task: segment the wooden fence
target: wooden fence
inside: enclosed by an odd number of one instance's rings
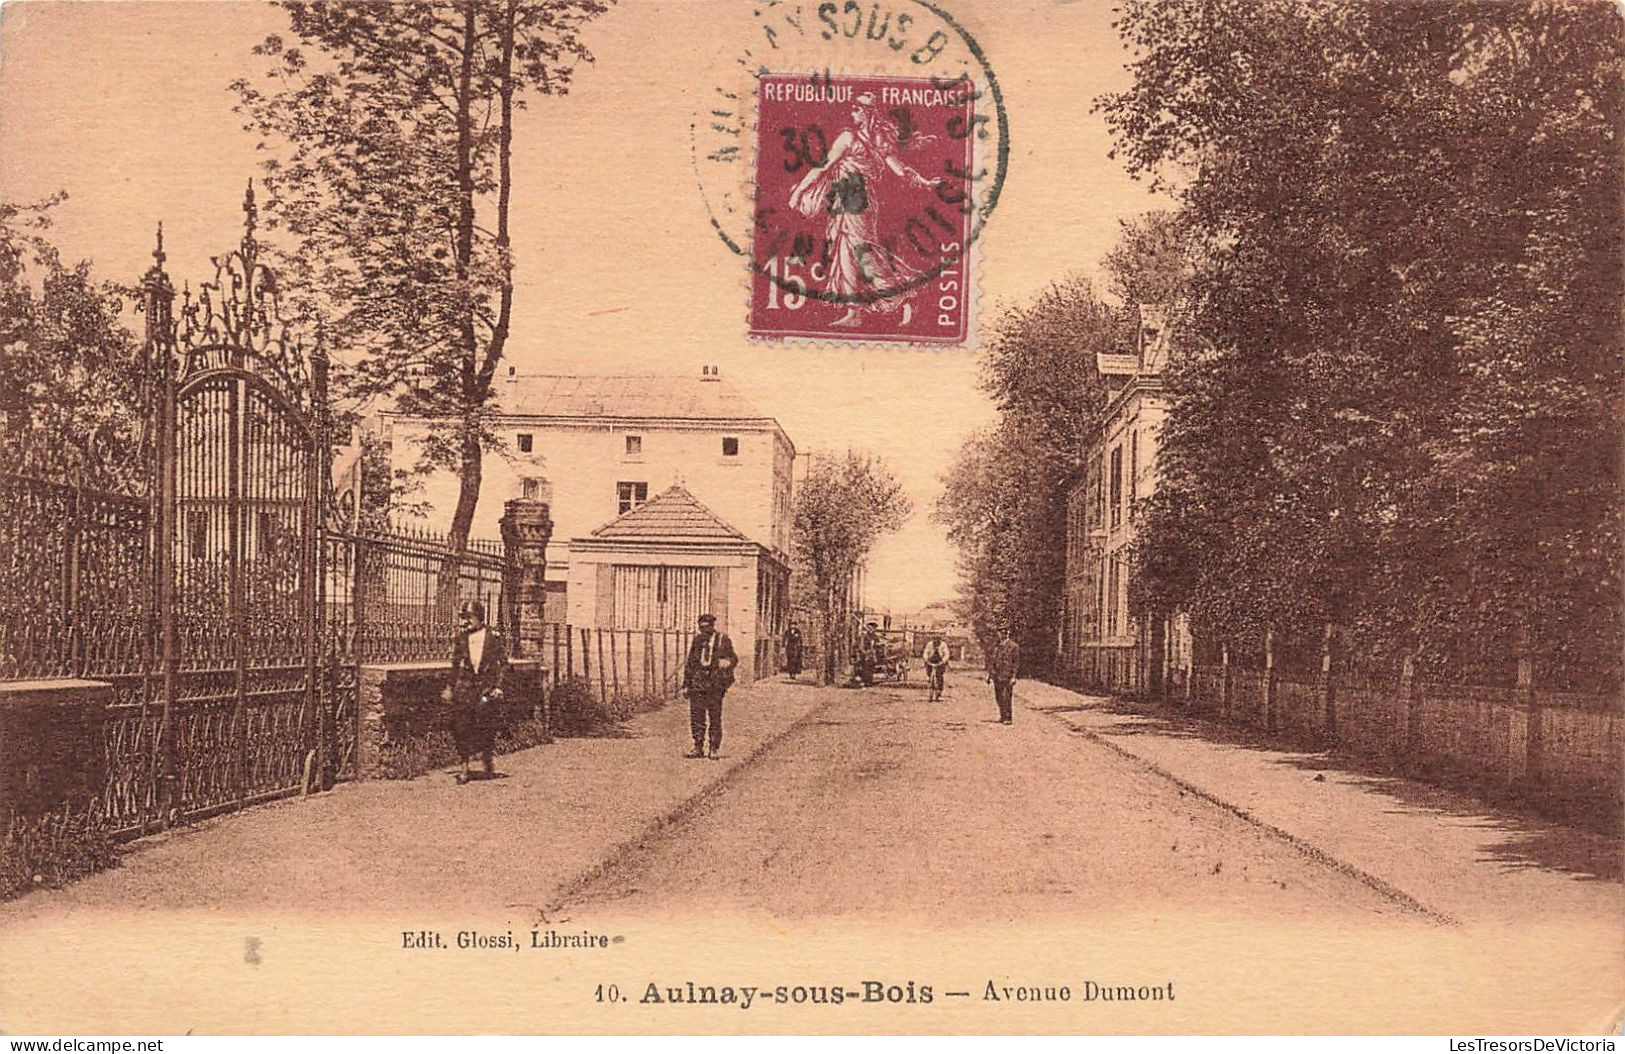
[[[548,683],[555,691],[564,680],[581,680],[604,704],[617,700],[673,698],[681,689],[683,668],[691,632],[680,630],[626,630],[577,627],[560,623],[544,624],[540,638],[529,641],[530,657],[541,659],[548,671]]]

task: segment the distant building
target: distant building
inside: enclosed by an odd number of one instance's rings
[[[607,553],[622,553],[626,567],[703,566],[665,559],[687,546],[715,557],[720,538],[692,538],[690,513],[670,520],[677,533],[664,540],[645,533],[663,517],[690,503],[723,527],[738,557],[758,570],[732,565],[723,587],[708,595],[745,660],[737,612],[778,606],[769,623],[776,634],[782,627],[790,536],[794,445],[776,420],[754,407],[710,366],[696,376],[579,376],[510,374],[501,382],[493,423],[507,449],[486,454],[473,537],[496,538],[504,500],[551,491],[552,541],[548,552],[546,620],[561,622],[591,617],[581,625],[609,625],[629,616],[604,608],[597,592]],[[439,424],[400,414],[382,413],[378,429],[388,443],[392,469],[415,467],[424,437]],[[455,474],[439,470],[425,479],[415,499],[428,504],[432,526],[444,530],[458,499]],[[658,497],[666,500],[648,517],[625,521],[624,516]],[[679,572],[669,572],[652,588],[682,591]],[[593,599],[577,602],[567,595],[590,581]],[[751,579],[749,600],[739,600],[736,573]],[[576,558],[593,565],[593,572],[571,573]],[[774,585],[757,588],[757,571]],[[659,551],[662,559],[651,564],[647,554]],[[746,634],[756,636],[755,618]]]
[[[939,601],[928,605],[916,612],[893,617],[893,626],[908,631],[908,645],[912,655],[921,655],[927,642],[934,635],[941,635],[949,648],[950,661],[975,665],[982,663],[981,650],[973,627],[970,622],[956,613],[949,602]]]
[[[1133,574],[1132,547],[1136,537],[1136,502],[1154,494],[1158,481],[1156,444],[1168,409],[1161,379],[1170,348],[1162,310],[1142,304],[1135,348],[1130,354],[1097,354],[1097,368],[1107,383],[1108,397],[1099,425],[1085,443],[1084,464],[1068,494],[1065,601],[1059,645],[1061,667],[1086,687],[1117,691],[1159,691],[1170,668],[1184,669],[1190,641],[1183,616],[1144,622],[1129,614],[1130,581]]]

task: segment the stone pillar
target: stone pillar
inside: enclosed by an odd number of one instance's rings
[[[1509,772],[1514,784],[1527,792],[1536,792],[1540,787],[1543,775],[1542,766],[1543,740],[1542,717],[1537,694],[1534,687],[1534,661],[1526,654],[1517,661],[1516,685],[1518,704],[1514,720],[1522,719],[1521,738],[1514,733],[1513,740],[1522,739],[1521,756],[1517,755],[1510,759]]]
[[[1402,769],[1409,771],[1415,767],[1419,739],[1420,717],[1420,707],[1415,682],[1415,656],[1411,653],[1407,653],[1402,657],[1397,692],[1398,738]]]
[[[505,552],[506,633],[513,644],[513,657],[526,659],[543,659],[545,638],[546,556],[553,528],[550,512],[551,487],[542,480],[526,480],[526,497],[510,499],[505,504],[500,526]],[[543,722],[544,742],[551,742],[549,704],[546,688],[551,675],[539,669],[530,703],[532,715]],[[515,699],[514,703],[524,706],[524,701]]]
[[[544,637],[545,585],[546,554],[553,527],[550,515],[550,489],[544,484],[536,488],[536,497],[510,499],[505,504],[500,526],[510,578],[504,585],[510,590],[505,630],[514,644],[514,653],[519,656],[540,656]]]
[[[1192,707],[1195,703],[1194,671],[1195,667],[1195,637],[1192,633],[1186,641],[1187,647],[1185,655],[1185,683],[1184,702],[1187,707]]]

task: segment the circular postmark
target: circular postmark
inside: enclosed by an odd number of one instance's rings
[[[749,263],[751,337],[961,343],[967,339],[975,296],[971,251],[999,201],[1009,158],[1008,120],[996,77],[979,43],[932,0],[825,0],[821,3],[762,2],[723,36],[738,43],[721,51],[691,123],[692,159],[709,221],[724,247]]]

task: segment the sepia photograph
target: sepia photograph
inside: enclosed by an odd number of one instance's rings
[[[0,1033],[13,1037],[700,1035],[1619,1036],[1625,1023],[1625,12],[1608,0],[6,0],[0,7]]]

